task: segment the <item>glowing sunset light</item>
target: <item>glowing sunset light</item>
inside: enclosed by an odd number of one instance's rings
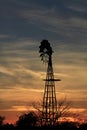
[[[27,106],[13,106],[12,110],[13,108],[13,111],[24,111],[35,110],[33,107]]]

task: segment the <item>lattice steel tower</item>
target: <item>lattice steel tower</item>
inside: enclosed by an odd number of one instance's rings
[[[43,102],[42,106],[43,104],[42,111],[42,124],[43,124],[50,125],[48,124],[54,125],[56,123],[57,119],[57,103],[56,96],[55,85],[55,81],[60,81],[60,79],[54,79],[54,74],[52,64],[52,54],[53,52],[49,42],[47,41],[49,40],[42,40],[40,47],[39,45],[40,51],[39,49],[41,59],[43,62],[48,63],[47,70],[46,79],[44,79],[45,83],[45,88],[43,98]]]

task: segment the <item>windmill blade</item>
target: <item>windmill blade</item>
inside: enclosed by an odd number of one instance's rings
[[[52,48],[50,45],[51,44],[47,41],[49,40],[42,40],[40,44],[39,49],[40,56],[42,61],[47,63],[49,58],[52,54],[53,53]]]

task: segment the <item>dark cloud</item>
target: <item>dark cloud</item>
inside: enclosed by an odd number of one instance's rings
[[[72,18],[79,18],[85,20],[87,20],[87,10],[86,8],[87,2],[82,0],[71,0],[73,1],[65,0],[67,1],[61,0],[62,1],[54,0],[50,1],[50,0],[43,1],[43,0],[20,0],[2,0],[0,4],[1,11],[0,16],[0,33],[2,34],[6,34],[14,36],[15,37],[7,38],[7,40],[14,40],[20,37],[31,37],[32,39],[34,38],[36,39],[45,37],[53,39],[65,40],[69,42],[72,41],[77,38],[77,39],[83,37],[82,40],[85,38],[86,40],[86,37],[85,32],[87,35],[87,30],[83,30],[83,29],[79,24],[79,28],[77,25],[72,26],[72,24],[67,20],[70,20]],[[63,20],[61,24],[57,24],[57,26],[60,26],[56,28],[53,23],[51,24],[50,24],[51,19],[55,19],[57,17],[56,22],[60,22],[57,20],[61,19]],[[24,11],[26,15],[26,11],[28,11],[28,16],[26,17],[21,16],[20,13],[22,14]],[[37,12],[42,12],[42,14],[37,14]],[[39,15],[39,19],[38,17],[35,17],[35,15]],[[47,23],[47,16],[49,20]],[[58,33],[56,33],[52,30],[54,30]],[[33,14],[32,16],[32,12],[33,10]],[[69,35],[67,34],[71,34],[71,36]],[[26,18],[29,17],[29,19]],[[48,30],[45,29],[48,28]],[[82,34],[83,32],[84,36]]]

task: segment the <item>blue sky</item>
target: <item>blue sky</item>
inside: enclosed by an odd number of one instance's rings
[[[54,73],[56,78],[61,78],[62,81],[60,83],[56,83],[56,87],[57,97],[59,99],[65,96],[70,100],[74,100],[74,108],[79,108],[85,117],[84,112],[87,113],[87,54],[87,1],[85,0],[44,0],[0,0],[0,78],[0,114],[2,114],[2,111],[13,111],[22,110],[28,107],[29,103],[33,101],[33,100],[37,100],[42,99],[43,92],[44,88],[44,82],[41,80],[45,77],[46,71],[46,66],[40,61],[39,52],[39,47],[40,43],[43,39],[47,39],[50,43],[54,51],[53,56],[53,63]]]

